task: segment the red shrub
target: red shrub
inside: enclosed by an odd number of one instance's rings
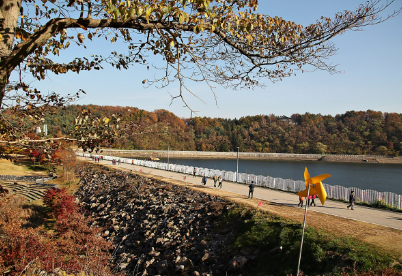
[[[78,211],[78,206],[76,202],[74,197],[67,194],[66,189],[52,188],[54,189],[48,189],[45,193],[43,201],[45,205],[51,209],[51,213],[54,218],[62,218],[66,216],[74,213]]]
[[[2,275],[10,271],[11,275],[15,275],[23,270],[29,263],[33,264],[39,261],[44,270],[51,268],[52,260],[58,256],[54,252],[55,247],[44,233],[40,233],[38,229],[29,228],[25,228],[24,225],[30,214],[30,210],[24,210],[21,206],[22,202],[18,201],[18,199],[12,199],[7,203],[0,203],[0,274]]]
[[[88,266],[89,259],[93,270],[96,266],[98,272],[104,271],[105,276],[108,269],[107,265],[109,258],[108,250],[111,248],[112,243],[106,241],[98,235],[100,233],[101,229],[88,226],[89,219],[85,218],[85,216],[76,212],[57,220],[57,224],[56,231],[59,237],[56,242],[59,249],[59,254],[67,256],[73,256],[62,266],[69,271],[80,271],[83,267]]]
[[[48,206],[60,210],[56,223],[56,228],[54,234],[50,234],[41,228],[26,227],[28,218],[35,213],[29,208],[22,208],[23,203],[13,197],[6,203],[0,201],[0,275],[21,275],[25,273],[30,276],[42,271],[52,273],[57,268],[70,274],[83,272],[87,275],[112,275],[108,264],[109,256],[108,251],[112,244],[103,240],[99,235],[100,229],[89,226],[89,220],[79,213],[77,207],[65,207],[75,200],[59,189],[55,191],[49,190],[46,197]]]

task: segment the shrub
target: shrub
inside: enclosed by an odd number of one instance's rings
[[[69,195],[68,194],[65,188],[61,189],[55,188],[51,188],[53,189],[49,189],[45,192],[43,200],[45,205],[49,208],[53,218],[62,218],[66,216],[66,215],[70,215],[78,211],[78,206],[76,202],[74,197]]]
[[[4,197],[6,195],[9,193],[8,189],[3,188],[0,184],[0,196]]]
[[[48,232],[41,227],[34,228],[27,227],[30,217],[35,216],[33,209],[27,208],[20,199],[12,197],[6,202],[0,202],[0,275],[40,275],[44,273],[56,273],[55,269],[69,274],[92,275],[112,275],[109,265],[110,256],[108,252],[112,243],[104,241],[99,234],[101,229],[88,226],[91,221],[79,212],[73,196],[68,196],[65,191],[58,189],[47,193],[46,200],[49,207],[53,207],[57,212],[54,233]]]
[[[52,263],[51,261],[52,255],[55,259],[58,256],[53,253],[54,246],[50,245],[50,241],[45,233],[40,233],[38,229],[28,228],[23,227],[26,220],[30,215],[30,211],[22,209],[22,202],[18,199],[12,198],[6,203],[0,203],[0,274],[3,275],[7,273],[14,275],[18,272],[22,272],[30,263],[41,262],[44,269],[50,269],[48,265]]]

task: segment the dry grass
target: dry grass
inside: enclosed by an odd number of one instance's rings
[[[36,171],[30,170],[27,166],[22,163],[14,163],[8,160],[2,159],[0,159],[0,175],[6,175],[25,176],[42,175],[46,174],[42,171]]]
[[[0,175],[14,175],[18,176],[31,175],[27,168],[24,166],[19,166],[8,160],[2,159],[0,159]]]

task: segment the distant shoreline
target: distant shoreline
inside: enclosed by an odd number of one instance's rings
[[[332,155],[310,154],[300,154],[278,153],[261,153],[239,152],[239,159],[260,160],[300,161],[310,161],[333,162],[365,163],[397,164],[402,164],[402,157],[374,156],[376,155]],[[165,158],[169,157],[172,158],[205,159],[237,159],[237,152],[212,152],[190,151],[174,151],[152,150],[118,150],[104,149],[101,154],[108,155],[131,158]]]

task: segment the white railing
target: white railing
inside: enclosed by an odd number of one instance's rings
[[[363,190],[359,188],[325,184],[323,183],[325,189],[327,193],[327,198],[347,201],[351,190],[354,190],[358,202],[372,204],[380,201],[383,203],[398,209],[402,211],[402,199],[400,195],[390,192],[380,192],[372,190]],[[305,189],[305,182],[301,180],[294,180],[278,178],[274,178],[269,176],[256,175],[243,173],[239,173],[238,178],[238,183],[251,183],[252,180],[258,186],[281,190],[283,191],[298,192]],[[171,171],[191,175],[193,174],[194,166],[171,164],[153,161],[127,158],[121,158],[113,156],[103,156],[102,154],[103,160],[120,160],[121,163],[131,164],[158,169]],[[195,167],[196,175],[201,176],[205,175],[207,177],[211,178],[215,175],[222,176],[222,180],[234,182],[236,181],[236,172],[228,171],[224,171],[199,167]],[[93,155],[89,154],[77,153],[78,156],[90,157]]]

